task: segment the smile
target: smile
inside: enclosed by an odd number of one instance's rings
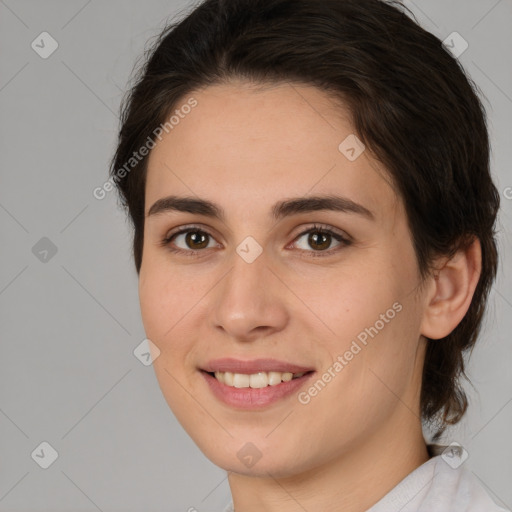
[[[311,371],[294,374],[290,372],[260,372],[253,374],[245,374],[226,372],[210,372],[200,371],[214,397],[224,404],[239,409],[260,409],[278,402],[297,393],[316,372]],[[227,383],[220,380],[224,379]]]

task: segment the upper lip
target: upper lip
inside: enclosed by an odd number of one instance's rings
[[[242,360],[227,357],[211,360],[201,369],[207,372],[228,372],[246,374],[251,374],[259,372],[283,372],[299,373],[313,371],[313,368],[303,366],[270,358],[264,358],[248,360]]]

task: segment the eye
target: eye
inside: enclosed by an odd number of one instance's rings
[[[169,248],[172,252],[179,253],[185,253],[188,255],[192,255],[196,254],[200,251],[209,248],[209,241],[213,240],[213,238],[210,234],[196,226],[189,226],[183,228],[177,232],[169,234],[162,240],[161,245]],[[177,244],[182,243],[182,248]],[[178,245],[178,247],[174,247],[173,245]]]
[[[301,250],[312,253],[311,256],[327,256],[339,250],[343,247],[351,244],[351,240],[347,237],[331,229],[321,226],[315,224],[314,226],[303,232],[295,239],[295,243],[306,235],[308,236]],[[333,239],[338,242],[338,246],[333,249],[329,249],[332,243]],[[303,247],[306,246],[312,247],[315,251],[311,251]]]

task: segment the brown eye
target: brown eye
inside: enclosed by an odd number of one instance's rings
[[[323,256],[322,252],[327,256],[351,244],[351,240],[348,238],[330,229],[316,225],[301,234],[296,238],[295,244],[300,245],[296,242],[306,235],[308,235],[306,242],[299,248],[305,252],[309,252],[313,256]],[[338,243],[336,247],[332,249],[330,249],[333,239]],[[313,249],[312,252],[309,248]]]
[[[168,236],[162,240],[161,245],[166,246],[173,252],[194,254],[209,247],[210,242],[213,238],[210,234],[197,228],[186,228],[188,229],[183,229]]]

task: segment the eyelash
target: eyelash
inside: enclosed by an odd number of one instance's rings
[[[297,235],[293,242],[296,241],[306,234],[315,233],[319,233],[332,236],[336,240],[342,244],[336,248],[323,251],[315,251],[301,250],[302,252],[311,253],[311,257],[324,257],[329,256],[347,246],[352,244],[353,241],[328,228],[317,224],[314,224],[313,226]],[[171,243],[174,238],[185,233],[193,232],[205,234],[210,237],[214,238],[211,234],[197,226],[192,225],[190,226],[186,226],[180,230],[167,236],[161,241],[160,245],[177,254],[184,254],[187,256],[194,256],[207,249],[194,250],[192,249],[188,250],[171,247]]]

